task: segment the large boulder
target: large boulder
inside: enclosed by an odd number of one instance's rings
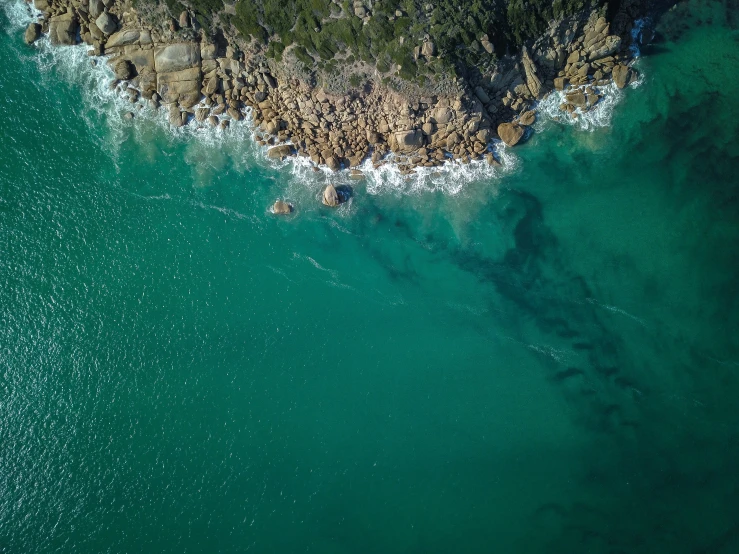
[[[537,68],[534,62],[531,58],[526,47],[523,50],[522,62],[524,70],[526,85],[529,90],[532,97],[537,98],[540,96],[542,84],[537,74]]]
[[[528,126],[532,125],[535,121],[536,117],[536,112],[533,110],[529,110],[520,115],[517,122],[521,125]]]
[[[154,64],[153,51],[150,49],[139,48],[135,46],[126,47],[123,57],[132,63],[136,68],[137,73],[141,74],[149,72],[153,74],[154,72]]]
[[[454,113],[450,108],[446,107],[440,107],[433,110],[431,114],[432,123],[442,124],[448,124],[453,119]]]
[[[619,64],[613,67],[612,74],[613,81],[618,88],[623,89],[628,84],[630,77],[631,70],[627,66],[623,64]]]
[[[94,20],[98,18],[102,14],[104,10],[104,3],[100,0],[89,0],[89,9],[88,7],[90,17]]]
[[[76,44],[76,37],[78,28],[78,24],[71,14],[65,13],[63,15],[52,17],[49,23],[49,36],[50,40],[53,45],[71,45]]]
[[[288,145],[281,145],[270,148],[267,152],[267,157],[271,159],[283,160],[291,154],[291,147]]]
[[[425,41],[421,47],[421,54],[426,57],[433,57],[436,53],[436,48],[435,43],[429,41]]]
[[[335,188],[331,183],[323,190],[322,200],[323,204],[330,207],[335,207],[339,205],[340,199],[338,194]]]
[[[96,26],[106,35],[110,35],[116,31],[118,26],[115,17],[106,11],[104,11],[95,21]]]
[[[589,49],[589,60],[595,60],[612,55],[620,49],[622,41],[621,37],[614,35],[606,36],[603,41],[595,44]]]
[[[566,95],[566,102],[577,108],[587,108],[587,99],[583,91],[579,90],[574,90]]]
[[[134,66],[127,60],[124,59],[116,61],[114,67],[113,67],[116,78],[122,80],[131,80],[134,76]]]
[[[176,72],[195,67],[199,67],[200,61],[200,48],[199,44],[191,43],[176,43],[155,49],[154,57],[155,67],[157,72],[165,73]]]
[[[402,153],[409,153],[414,151],[424,145],[424,132],[420,130],[410,130],[408,131],[399,131],[391,134],[389,143],[391,150]]]
[[[40,24],[36,23],[30,23],[27,28],[24,35],[24,41],[29,45],[33,43],[40,38],[42,28]]]
[[[514,146],[520,141],[524,134],[524,128],[518,124],[512,123],[504,123],[499,125],[497,131],[499,136],[504,143],[509,146]]]
[[[277,200],[274,204],[272,208],[272,213],[279,215],[286,215],[290,214],[292,210],[292,206],[286,202],[281,200]]]
[[[184,126],[183,115],[179,107],[175,104],[171,104],[169,110],[169,114],[168,118],[169,122],[172,126],[176,128]]]
[[[201,89],[201,75],[199,66],[183,70],[165,73],[161,72],[157,73],[157,90],[161,97],[168,103],[179,102],[183,107],[188,108],[193,106],[198,103],[202,96]]]
[[[138,43],[141,35],[141,31],[137,29],[126,29],[112,34],[106,42],[106,50],[109,50],[113,48],[132,45]]]

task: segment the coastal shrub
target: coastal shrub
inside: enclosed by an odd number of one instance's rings
[[[267,56],[280,57],[287,46],[295,45],[295,57],[308,65],[314,63],[309,53],[327,62],[339,53],[375,65],[381,74],[390,70],[389,63],[401,65],[401,77],[438,73],[457,73],[465,68],[483,68],[504,54],[516,51],[527,41],[540,35],[548,27],[549,20],[574,14],[589,8],[604,4],[603,0],[434,0],[385,0],[372,2],[369,19],[363,20],[354,15],[354,1],[342,0],[341,7],[330,0],[235,0],[235,14],[230,20],[240,33],[253,38],[267,46]],[[436,44],[438,59],[415,62],[412,55],[414,48],[421,45],[427,37]],[[198,10],[222,10],[222,0],[186,0]],[[480,44],[484,34],[492,44],[495,52],[491,55]],[[271,46],[270,37],[278,37],[283,47]],[[179,0],[164,0],[174,5]],[[403,14],[396,18],[396,10]]]

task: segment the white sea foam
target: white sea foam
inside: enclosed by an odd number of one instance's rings
[[[21,0],[16,2],[2,2],[2,8],[8,19],[9,25],[5,32],[10,34],[28,26],[31,22],[36,20],[41,14],[32,4],[27,4]]]
[[[542,132],[552,122],[569,125],[585,131],[592,131],[596,129],[610,126],[615,108],[623,96],[623,92],[613,82],[603,87],[596,88],[604,96],[588,111],[583,111],[578,107],[572,115],[560,109],[560,105],[566,102],[566,91],[553,91],[537,104],[536,108],[540,117],[534,127],[536,132]],[[574,90],[570,88],[568,92]]]
[[[270,162],[275,167],[284,167],[289,166],[293,179],[317,189],[330,182],[335,185],[364,186],[369,194],[419,194],[431,192],[440,192],[451,195],[459,194],[470,183],[484,181],[499,177],[514,170],[517,165],[517,158],[499,141],[490,147],[497,159],[501,162],[501,166],[492,166],[484,160],[475,160],[466,164],[450,160],[441,166],[432,168],[421,167],[411,174],[404,175],[397,165],[393,164],[391,155],[388,162],[376,168],[368,158],[358,169],[363,173],[360,180],[356,179],[349,170],[334,172],[325,167],[317,168],[306,158],[301,157],[281,162]]]
[[[631,32],[632,42],[630,49],[632,56],[636,58],[641,55],[640,46],[643,45],[643,38],[642,33],[644,28],[651,26],[652,22],[650,18],[642,18],[635,21]]]

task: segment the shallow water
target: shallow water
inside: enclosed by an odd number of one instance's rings
[[[114,97],[80,49],[27,48],[22,42],[25,8],[2,0],[0,15],[0,118],[0,552],[316,552],[729,553],[739,551],[739,448],[738,229],[739,40],[736,5],[690,0],[663,17],[660,40],[642,52],[640,87],[623,91],[587,124],[542,120],[526,145],[500,152],[505,166],[497,172],[473,166],[408,182],[386,172],[354,183],[352,201],[333,212],[317,202],[326,177],[288,164],[272,166],[250,141],[246,124],[223,134],[190,128],[174,134],[143,113],[127,124],[121,115],[132,108]],[[278,219],[268,212],[276,197],[294,202],[296,214]]]

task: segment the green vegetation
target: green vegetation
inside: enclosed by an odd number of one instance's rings
[[[541,34],[547,28],[549,20],[577,13],[587,8],[602,4],[602,0],[376,0],[356,10],[354,0],[236,0],[234,16],[224,16],[242,35],[264,45],[268,56],[280,59],[288,53],[309,67],[332,67],[331,60],[360,60],[375,66],[379,72],[396,74],[405,79],[416,80],[426,75],[469,67],[483,67],[505,53],[515,51],[527,40]],[[222,0],[183,0],[198,14],[211,14],[222,9]],[[433,60],[419,55],[420,47],[426,39],[436,44],[438,58]],[[179,0],[163,0],[172,7],[179,5]]]

